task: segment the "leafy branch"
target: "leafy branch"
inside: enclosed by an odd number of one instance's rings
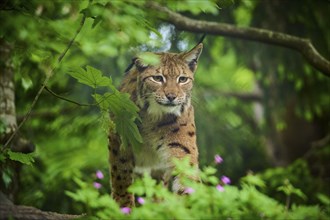
[[[285,179],[283,185],[277,188],[278,191],[282,192],[287,196],[286,199],[286,211],[288,211],[290,207],[291,200],[291,196],[294,195],[296,195],[305,200],[306,199],[306,195],[299,189],[295,188],[290,182],[288,179]]]
[[[194,32],[231,37],[247,40],[263,42],[264,43],[276,45],[292,49],[298,51],[310,64],[324,75],[330,78],[330,62],[321,55],[317,51],[309,39],[301,38],[283,33],[270,31],[265,29],[237,27],[233,25],[216,22],[204,21],[192,19],[175,12],[154,2],[149,2],[148,6],[156,11],[161,18],[170,23],[183,30]]]
[[[130,99],[129,94],[119,92],[112,83],[112,79],[102,75],[101,71],[90,66],[87,66],[86,69],[79,68],[69,72],[69,75],[76,79],[81,83],[93,88],[95,92],[92,95],[100,109],[103,117],[109,120],[102,120],[102,121],[106,128],[114,129],[119,135],[121,138],[122,143],[122,147],[132,146],[134,148],[139,148],[142,142],[142,138],[140,134],[137,126],[135,122],[140,120],[138,113],[138,108]],[[102,87],[104,87],[110,90],[102,94],[96,93],[96,89]],[[111,113],[111,118],[108,117]],[[77,103],[70,100],[72,102]]]

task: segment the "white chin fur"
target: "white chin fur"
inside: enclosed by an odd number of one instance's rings
[[[148,109],[148,113],[154,117],[156,118],[154,119],[159,119],[165,114],[173,114],[177,116],[180,116],[181,114],[181,105],[175,106],[164,106],[159,104],[154,101],[151,101]]]

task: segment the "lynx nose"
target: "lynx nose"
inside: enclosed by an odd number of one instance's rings
[[[170,94],[166,94],[167,99],[171,102],[176,99],[176,95],[172,93],[168,93]]]

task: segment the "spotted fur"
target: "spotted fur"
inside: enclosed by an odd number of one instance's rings
[[[173,168],[172,159],[189,156],[191,165],[198,167],[198,150],[196,142],[196,132],[194,118],[194,110],[191,104],[191,98],[195,71],[196,71],[198,59],[202,50],[202,44],[200,43],[190,51],[183,53],[157,53],[160,63],[154,66],[143,64],[139,58],[134,59],[128,69],[121,85],[120,90],[130,94],[132,100],[140,109],[139,113],[142,120],[139,129],[143,139],[143,146],[141,150],[137,152],[133,152],[129,147],[124,151],[120,149],[120,139],[117,134],[109,133],[109,139],[110,167],[112,191],[113,198],[122,206],[134,206],[134,197],[127,190],[128,186],[132,184],[133,180],[133,173],[138,175],[146,172],[150,173],[153,177],[164,181],[166,185],[171,179],[171,175]],[[183,189],[178,180],[173,178],[172,190],[178,192]]]

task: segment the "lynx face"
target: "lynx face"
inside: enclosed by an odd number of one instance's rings
[[[196,68],[196,61],[199,56],[195,54],[188,56],[185,54],[178,54],[164,53],[162,54],[158,54],[160,59],[160,64],[157,66],[148,66],[143,68],[140,63],[141,72],[138,78],[138,86],[139,90],[138,99],[138,103],[140,106],[144,106],[148,108],[148,113],[157,119],[168,113],[180,116],[186,106],[190,106],[190,100],[194,77],[194,71]]]

